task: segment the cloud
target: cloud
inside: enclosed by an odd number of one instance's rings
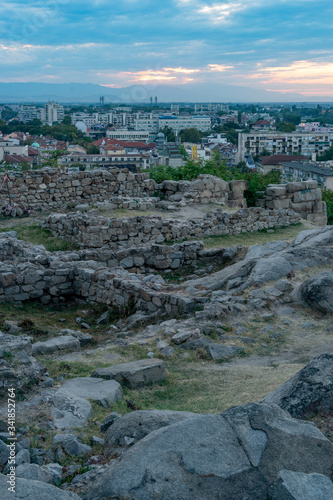
[[[210,71],[219,72],[223,72],[229,69],[233,69],[234,67],[235,66],[230,66],[218,64],[208,64],[208,67]]]

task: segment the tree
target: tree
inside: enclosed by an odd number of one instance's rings
[[[286,132],[291,132],[295,131],[296,128],[295,123],[291,122],[283,122],[276,125],[276,129],[279,131]]]
[[[175,134],[172,128],[166,126],[161,130],[164,134],[167,142],[175,142]]]
[[[332,146],[325,151],[324,151],[322,155],[317,158],[318,161],[326,161],[333,160],[333,146]]]
[[[186,129],[182,132],[181,137],[182,142],[199,143],[202,136],[201,132],[198,130],[194,128],[190,128]]]
[[[87,154],[99,154],[100,150],[99,149],[96,145],[92,144],[90,144],[87,148]]]

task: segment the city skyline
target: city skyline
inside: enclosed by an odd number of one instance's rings
[[[203,90],[217,84],[245,86],[261,90],[276,92],[286,96],[297,93],[307,97],[325,97],[333,99],[332,16],[332,1],[295,0],[287,1],[240,0],[229,2],[213,2],[206,0],[174,0],[158,4],[149,0],[126,0],[118,4],[104,0],[85,1],[50,0],[43,3],[33,0],[27,4],[20,0],[12,2],[1,2],[0,51],[1,82],[97,83],[111,89],[135,85],[200,85]]]

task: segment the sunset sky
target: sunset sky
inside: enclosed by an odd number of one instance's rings
[[[202,0],[167,0],[159,2],[150,0],[89,0],[0,1],[0,82],[43,82],[64,83],[68,82],[97,83],[108,86],[121,87],[139,83],[167,84],[216,83],[243,85],[255,88],[283,92],[296,92],[308,96],[333,96],[333,0],[237,0],[229,2]]]

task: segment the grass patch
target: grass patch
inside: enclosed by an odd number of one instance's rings
[[[100,214],[106,217],[111,218],[128,218],[137,217],[156,216],[167,217],[167,215],[160,212],[148,210],[147,211],[139,210],[117,209],[113,210],[115,211],[110,212],[99,210]]]
[[[10,227],[6,227],[6,232],[11,231],[17,231],[19,239],[29,242],[35,245],[44,245],[47,251],[68,251],[75,250],[79,249],[78,245],[68,241],[53,236],[51,231],[46,229],[41,228],[38,224],[18,224]]]
[[[14,321],[23,329],[23,333],[36,337],[36,340],[41,340],[39,337],[45,336],[52,332],[64,329],[78,330],[83,329],[76,322],[76,318],[80,317],[90,325],[91,329],[86,331],[92,334],[98,339],[100,335],[104,335],[111,323],[119,319],[118,311],[110,311],[111,315],[110,322],[106,325],[97,325],[96,320],[107,310],[106,306],[88,304],[84,305],[73,302],[66,303],[62,305],[53,305],[45,306],[38,302],[29,302],[19,305],[15,303],[0,303],[0,328],[6,329],[3,327],[5,320]]]
[[[272,241],[277,241],[283,239],[290,241],[294,239],[300,232],[307,229],[302,222],[297,224],[277,229],[274,229],[274,233],[267,233],[267,230],[248,233],[244,233],[232,235],[212,236],[204,239],[204,245],[206,249],[224,247],[230,247],[236,245],[242,245],[248,247],[255,244],[263,244]]]

